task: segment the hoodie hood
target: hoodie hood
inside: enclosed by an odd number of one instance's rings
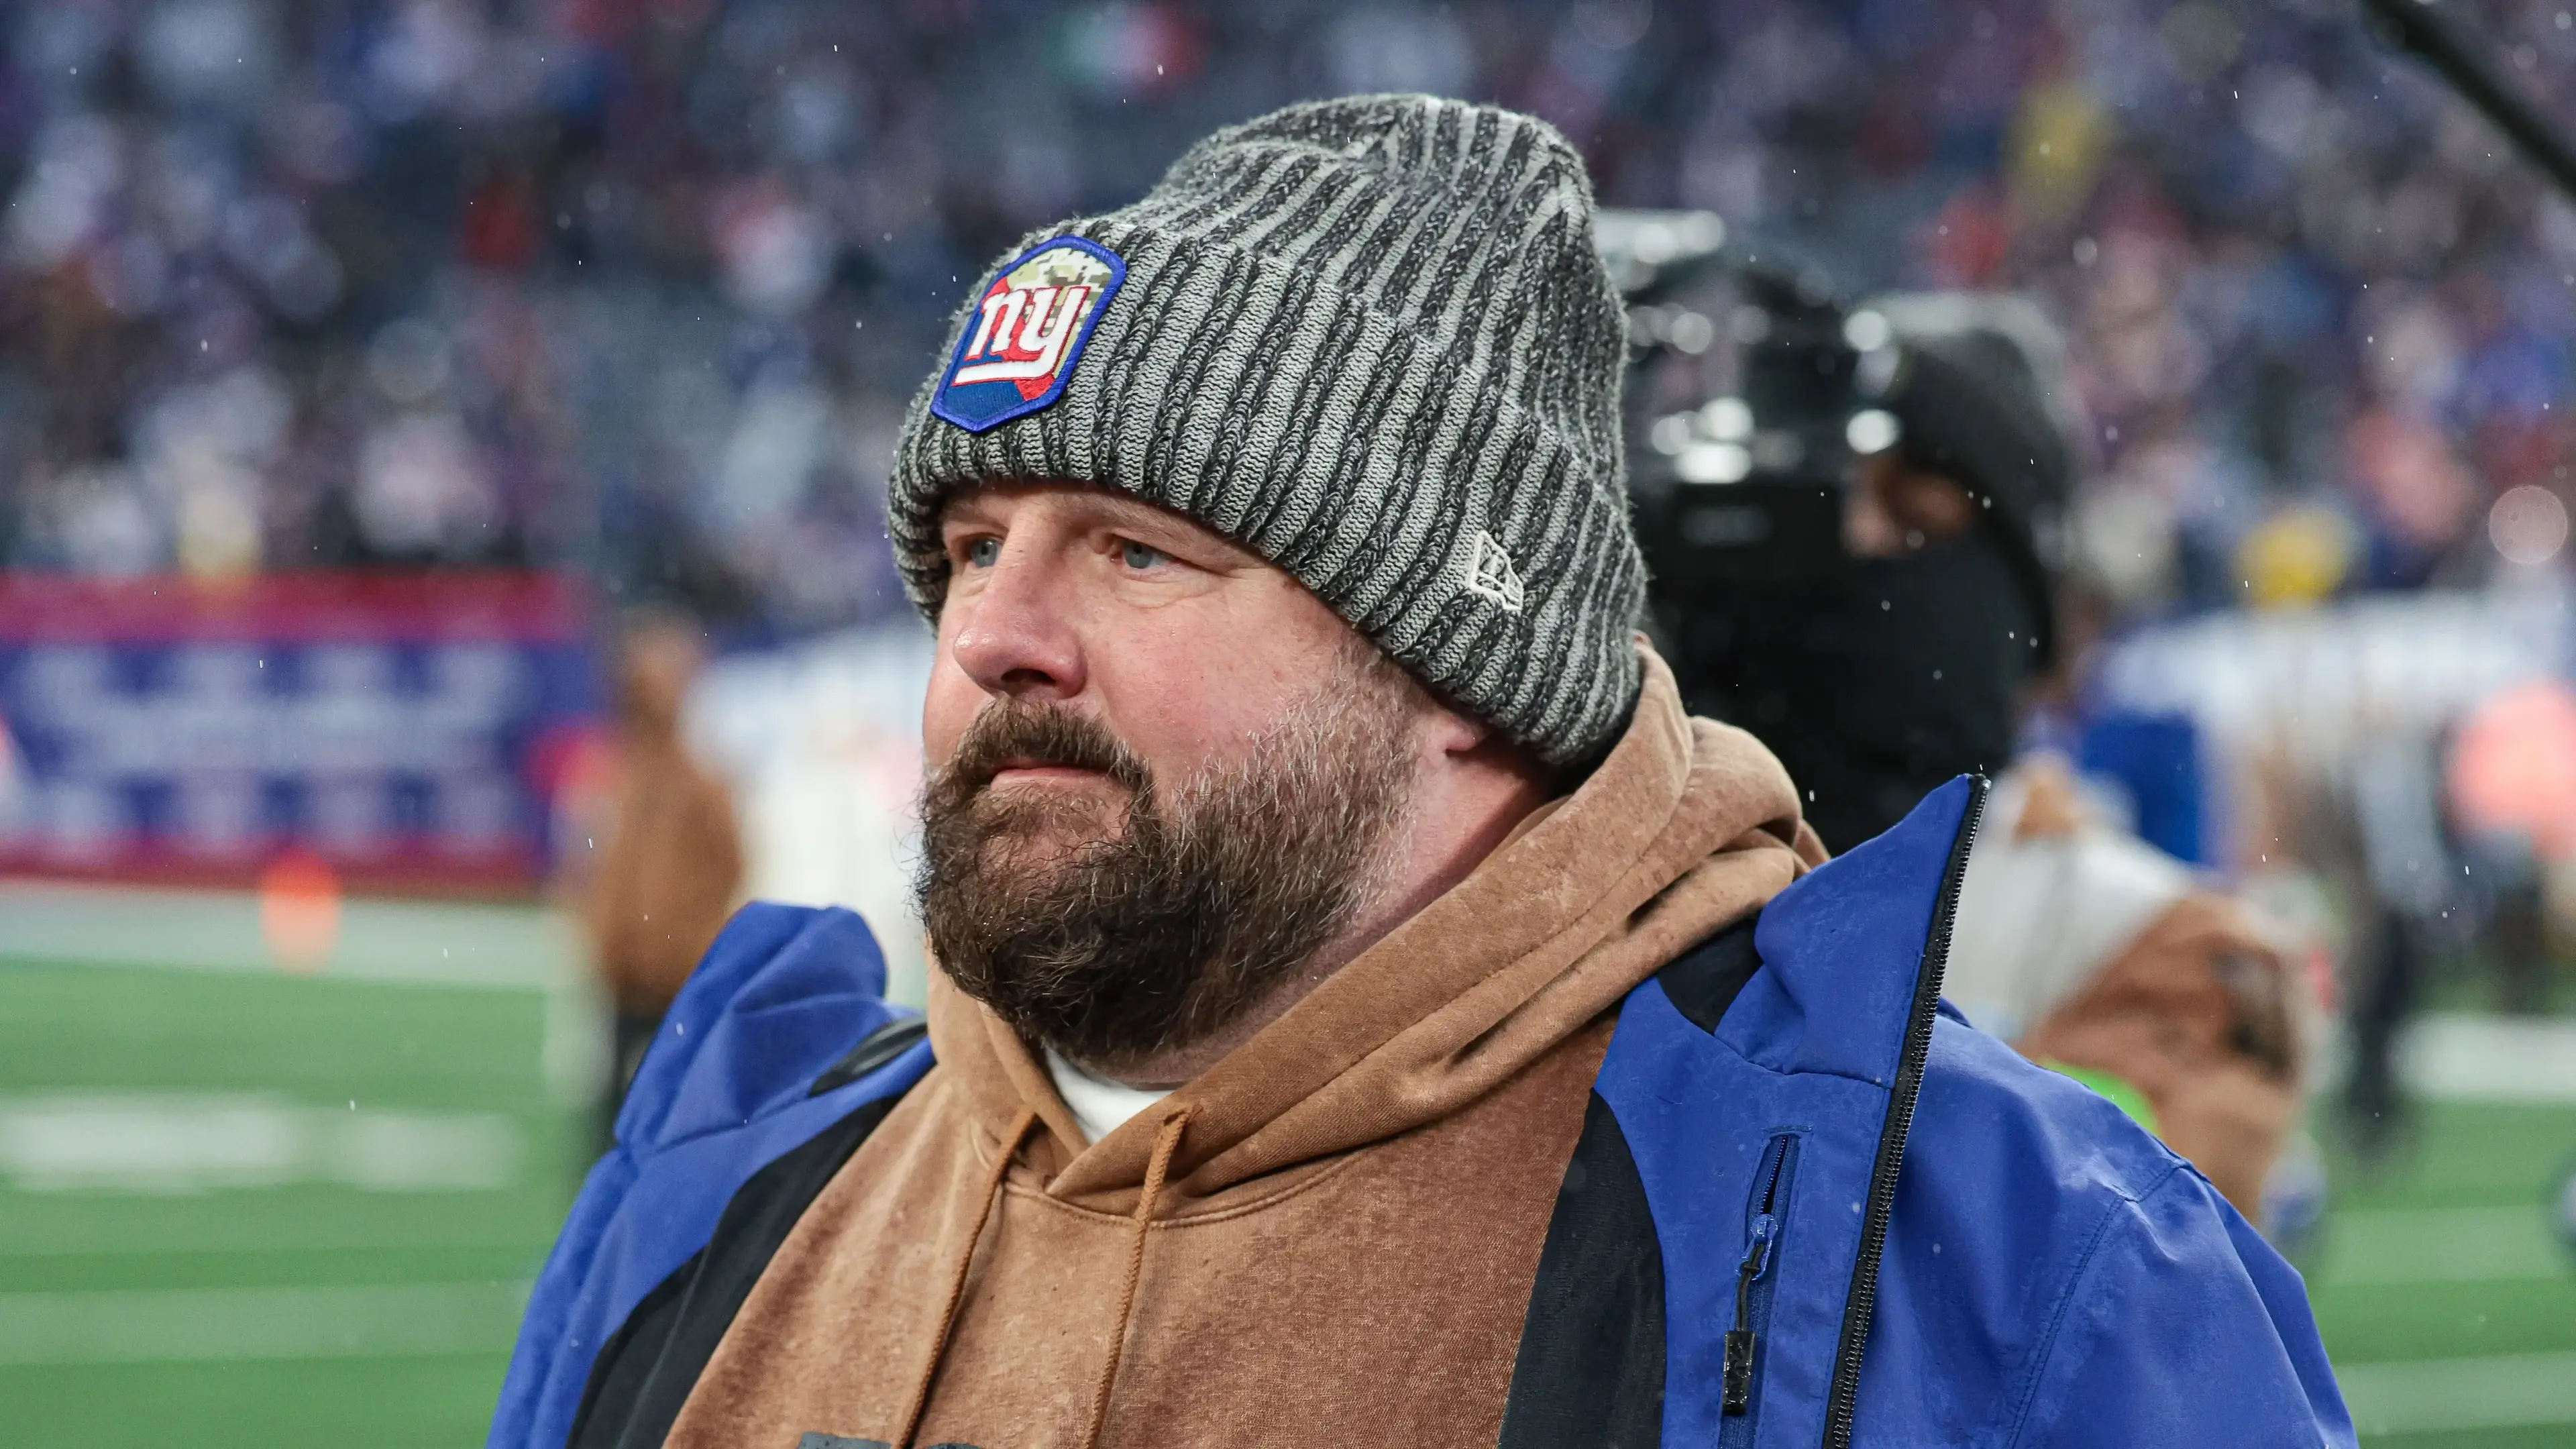
[[[1023,1160],[1049,1196],[1095,1211],[1129,1213],[1148,1174],[1161,1120],[1186,1110],[1189,1126],[1167,1169],[1180,1197],[1173,1216],[1238,1185],[1379,1142],[1449,1115],[1479,1099],[1611,1010],[1628,991],[1687,947],[1752,912],[1824,857],[1784,769],[1762,743],[1740,730],[1686,714],[1668,668],[1639,640],[1644,682],[1633,720],[1603,763],[1576,790],[1545,807],[1460,883],[1392,931],[1164,1104],[1087,1146],[1038,1053],[992,1013],[934,974],[929,1016],[936,1055],[984,1136],[998,1144],[1035,1113]]]

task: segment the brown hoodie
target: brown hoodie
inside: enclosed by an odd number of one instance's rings
[[[730,796],[724,786],[690,759],[677,738],[630,730],[619,763],[620,775],[612,819],[594,876],[579,904],[592,942],[595,963],[620,1013],[657,1018],[667,1009],[733,910],[743,875],[742,853]]]
[[[1686,947],[1750,913],[1823,856],[1778,762],[1748,734],[1685,715],[1666,669],[1650,654],[1633,724],[1603,765],[1560,805],[1207,1073],[1095,1144],[1086,1144],[1037,1055],[981,1007],[937,981],[929,1019],[939,1065],[879,1127],[805,1214],[745,1303],[666,1441],[676,1449],[792,1449],[804,1435],[1001,1449],[1282,1442],[1487,1446],[1496,1440],[1541,1243],[1620,998]]]

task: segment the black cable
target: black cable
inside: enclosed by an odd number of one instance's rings
[[[2551,123],[2480,55],[2474,41],[2432,0],[2360,0],[2394,45],[2420,59],[2503,134],[2572,200],[2576,200],[2576,151]]]

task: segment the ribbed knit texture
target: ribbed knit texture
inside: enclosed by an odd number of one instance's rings
[[[1543,121],[1496,108],[1401,94],[1302,104],[1214,134],[1187,152],[1148,195],[1125,209],[1035,232],[1012,256],[1055,236],[1081,236],[1118,254],[1129,269],[1055,404],[975,434],[928,411],[975,305],[962,309],[936,374],[908,413],[890,488],[888,519],[912,599],[935,621],[947,578],[937,516],[955,486],[972,480],[1057,479],[1105,484],[1186,513],[1278,564],[1429,685],[1555,764],[1584,760],[1608,744],[1631,714],[1640,674],[1631,634],[1643,608],[1644,576],[1623,492],[1619,398],[1624,356],[1620,307],[1592,244],[1592,194],[1579,156]],[[968,296],[980,300],[999,265]]]

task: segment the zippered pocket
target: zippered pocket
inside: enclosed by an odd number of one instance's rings
[[[1776,1268],[1798,1156],[1799,1134],[1785,1132],[1771,1137],[1756,1172],[1747,1205],[1744,1250],[1737,1270],[1734,1321],[1724,1338],[1722,1407],[1725,1417],[1720,1444],[1728,1449],[1753,1443],[1755,1374],[1762,1335],[1767,1329],[1771,1302],[1778,1279]]]

